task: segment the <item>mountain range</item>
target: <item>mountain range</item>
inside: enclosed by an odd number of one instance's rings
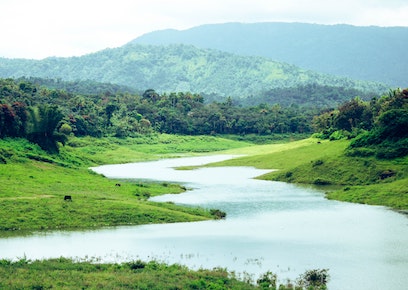
[[[276,61],[289,63],[309,70],[361,80],[366,80],[384,83],[394,87],[408,87],[408,55],[407,51],[408,37],[408,27],[362,27],[347,25],[325,25],[298,23],[285,23],[272,22],[268,23],[252,23],[248,24],[238,23],[214,24],[204,25],[181,31],[175,30],[165,30],[149,33],[135,39],[131,43],[160,45],[173,44],[190,44],[200,48],[210,48],[241,55],[262,56]]]
[[[87,80],[116,84],[126,86],[143,91],[147,89],[154,89],[159,92],[170,92],[187,91],[222,97],[244,97],[255,96],[270,89],[296,87],[311,84],[348,88],[353,88],[366,92],[385,92],[388,88],[380,84],[353,80],[304,70],[290,64],[273,61],[267,58],[252,56],[240,56],[216,50],[200,49],[190,45],[175,45],[161,46],[129,44],[118,48],[108,49],[79,57],[60,58],[54,57],[41,60],[15,59],[0,59],[0,77],[6,78],[33,77],[60,79],[64,81]]]

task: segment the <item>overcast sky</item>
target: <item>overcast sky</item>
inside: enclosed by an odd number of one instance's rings
[[[257,22],[300,22],[324,24],[348,24],[366,26],[408,26],[408,0],[403,0],[0,0],[0,22],[1,30],[0,57],[19,58],[44,58],[50,56],[68,56],[81,55],[111,47],[118,47],[145,33],[165,28],[185,29],[203,24],[234,22],[252,23]]]

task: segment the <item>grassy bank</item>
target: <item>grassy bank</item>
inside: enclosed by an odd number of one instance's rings
[[[0,284],[0,289],[256,289],[257,287],[246,282],[243,282],[233,277],[225,270],[221,269],[192,271],[186,267],[178,265],[167,265],[154,262],[145,263],[140,261],[136,261],[122,264],[100,264],[88,262],[76,263],[68,259],[58,259],[30,262],[25,260],[21,260],[17,262],[0,261],[0,274],[2,278]]]
[[[6,260],[0,260],[0,289],[147,289],[215,289],[219,290],[230,289],[270,289],[291,290],[295,289],[322,290],[327,289],[326,284],[330,278],[327,269],[318,269],[308,270],[294,281],[286,280],[285,284],[277,282],[278,278],[276,274],[268,272],[257,277],[247,274],[238,275],[221,268],[192,270],[180,265],[168,265],[154,261],[146,262],[138,260],[120,264],[101,264],[96,261],[75,262],[70,259],[60,258],[56,259],[31,261],[24,259],[13,262]]]
[[[23,233],[41,230],[97,228],[108,226],[197,221],[214,218],[208,210],[179,206],[169,203],[155,203],[147,201],[147,197],[169,193],[179,193],[185,190],[182,186],[163,183],[143,183],[120,180],[111,180],[90,171],[88,167],[100,164],[157,159],[163,157],[170,157],[176,154],[191,154],[238,147],[247,145],[247,143],[212,137],[182,137],[166,135],[157,135],[134,139],[97,139],[87,138],[70,140],[69,144],[62,148],[60,155],[51,155],[23,139],[10,139],[0,140],[0,152],[2,163],[0,167],[0,236],[16,233]],[[72,196],[72,202],[63,201],[66,195]],[[122,186],[115,186],[118,182]]]
[[[389,160],[382,160],[371,157],[349,157],[344,152],[350,142],[346,140],[334,141],[321,141],[311,138],[284,144],[277,144],[258,146],[233,150],[228,152],[235,154],[250,154],[247,156],[214,164],[214,166],[254,166],[258,168],[278,170],[259,177],[261,179],[296,183],[322,185],[338,185],[340,190],[328,192],[327,197],[343,201],[387,206],[397,210],[408,211],[408,157]]]

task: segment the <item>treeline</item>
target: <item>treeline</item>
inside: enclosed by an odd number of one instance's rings
[[[52,152],[58,152],[57,142],[64,142],[69,135],[103,137],[101,136],[131,137],[154,132],[176,134],[196,135],[225,134],[245,135],[249,134],[266,135],[284,133],[308,133],[319,132],[318,137],[333,139],[354,138],[349,154],[366,155],[375,155],[382,158],[390,158],[407,155],[408,107],[408,90],[392,90],[388,95],[366,101],[356,97],[344,103],[337,108],[323,111],[291,105],[286,107],[276,104],[259,104],[255,106],[240,107],[232,98],[206,103],[200,94],[186,93],[178,93],[160,94],[151,88],[142,94],[105,91],[97,94],[82,94],[36,85],[24,80],[0,79],[0,138],[9,137],[24,137],[38,144],[43,148]]]
[[[317,136],[324,138],[328,138],[332,140],[344,138],[353,139],[347,153],[354,156],[367,156],[374,155],[380,158],[392,158],[404,156],[408,154],[408,89],[403,90],[398,89],[389,92],[389,94],[378,98],[374,98],[370,101],[364,101],[359,98],[355,98],[341,105],[335,110],[329,110],[313,118],[313,127],[316,132],[320,132]]]
[[[105,136],[127,137],[153,132],[196,135],[201,134],[258,134],[262,135],[276,133],[304,133],[312,132],[311,121],[315,111],[302,109],[294,106],[286,108],[276,105],[261,105],[250,107],[238,107],[231,98],[221,102],[214,102],[206,104],[200,94],[182,93],[159,94],[153,90],[147,90],[141,95],[108,91],[98,94],[79,94],[32,84],[26,81],[16,81],[12,79],[0,79],[0,137],[15,137],[46,136],[50,138],[52,129],[60,141],[61,135],[92,136],[98,137]]]

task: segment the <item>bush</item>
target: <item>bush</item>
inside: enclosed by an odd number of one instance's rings
[[[344,130],[339,130],[334,132],[329,136],[329,140],[333,141],[336,140],[347,139],[350,135],[350,133]]]
[[[313,184],[318,185],[330,185],[331,183],[332,182],[328,181],[322,179],[318,178],[314,180],[313,183]]]
[[[260,277],[257,281],[257,285],[258,285],[260,289],[276,289],[277,285],[277,275],[269,271],[268,271]]]
[[[330,277],[328,273],[328,269],[312,269],[314,270],[309,270],[307,271],[298,278],[298,284],[306,288],[307,289],[327,289],[327,281],[328,283]]]
[[[353,148],[355,149],[348,148],[346,151],[346,156],[355,157],[366,157],[373,156],[376,154],[376,150],[369,148],[364,147],[362,148]]]
[[[226,213],[217,209],[211,209],[210,212],[210,214],[216,218],[217,219],[222,219],[226,218]]]

